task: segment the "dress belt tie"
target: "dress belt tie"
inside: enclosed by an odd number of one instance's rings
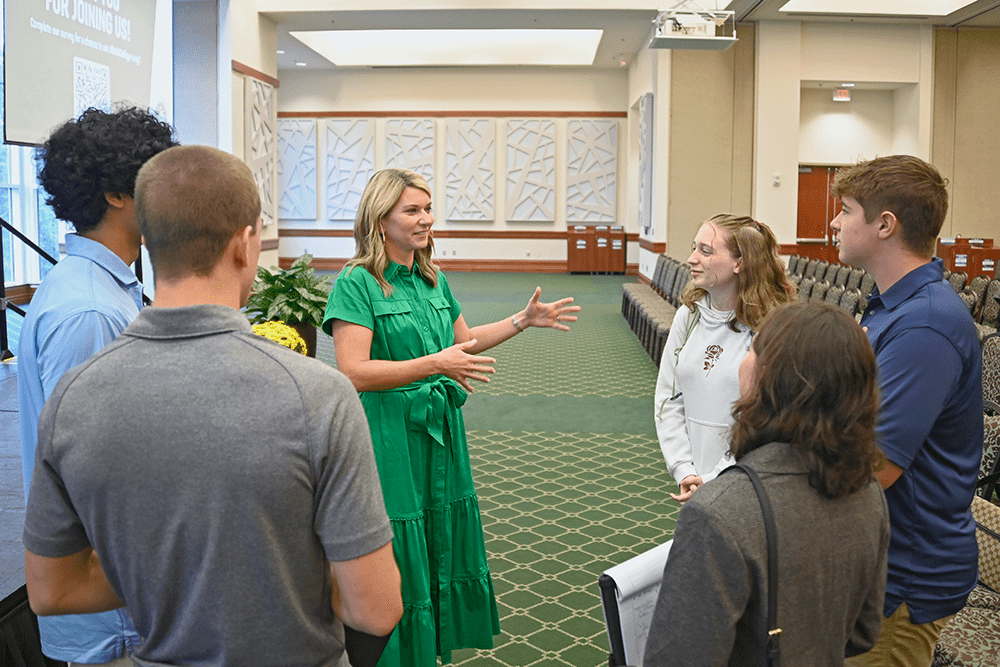
[[[444,437],[445,419],[447,403],[451,402],[456,408],[462,408],[467,398],[467,392],[454,381],[446,377],[441,377],[432,381],[423,383],[416,387],[416,393],[411,404],[409,417],[411,424],[424,430],[441,446],[445,446]]]

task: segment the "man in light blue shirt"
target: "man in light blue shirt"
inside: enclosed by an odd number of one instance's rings
[[[39,180],[57,217],[73,225],[77,233],[66,235],[66,257],[51,270],[34,295],[23,324],[18,353],[18,382],[22,461],[26,499],[34,468],[38,420],[44,404],[62,375],[113,341],[138,314],[142,304],[142,287],[129,266],[139,257],[141,241],[133,197],[136,177],[141,166],[151,157],[175,144],[172,129],[149,112],[135,108],[124,108],[108,113],[93,108],[56,129],[36,154]],[[127,612],[122,610],[98,614],[39,618],[43,654],[69,663],[131,665],[126,653],[140,641]]]

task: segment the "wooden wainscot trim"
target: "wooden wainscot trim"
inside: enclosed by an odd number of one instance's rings
[[[437,239],[446,238],[473,239],[543,240],[554,240],[565,241],[567,237],[567,231],[523,230],[476,230],[433,229],[432,236]],[[353,238],[353,229],[320,229],[300,228],[296,229],[284,228],[279,230],[279,237],[312,237],[335,238]]]
[[[627,112],[623,111],[511,111],[469,110],[467,111],[278,111],[278,118],[339,118],[346,117],[350,118],[437,117],[443,118],[450,117],[479,117],[514,118],[627,118]]]
[[[5,291],[6,298],[12,303],[19,306],[23,306],[29,304],[38,286],[37,284],[22,284],[6,287]]]
[[[779,244],[779,255],[791,255],[795,254],[813,259],[824,260],[830,262],[839,262],[839,249],[835,246],[823,244],[799,243],[793,244]]]
[[[645,250],[659,254],[662,254],[666,252],[666,242],[654,242],[645,238],[637,238],[640,248]]]
[[[438,265],[442,270],[452,272],[509,272],[532,273],[567,273],[567,262],[563,260],[547,260],[539,261],[517,260],[465,259],[437,259],[433,262]],[[340,271],[348,262],[350,258],[324,258],[314,257],[311,265],[315,270],[334,271]],[[297,258],[293,257],[280,257],[278,264],[280,268],[288,269]]]
[[[280,88],[280,83],[279,79],[273,77],[240,62],[232,59],[231,64],[232,70],[241,74],[252,77],[265,82],[276,88]]]
[[[333,271],[340,271],[349,260],[351,258],[328,258],[314,257],[310,265],[316,270]],[[283,269],[287,269],[291,267],[293,263],[299,257],[279,257],[278,266]]]

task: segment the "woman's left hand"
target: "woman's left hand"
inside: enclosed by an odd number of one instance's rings
[[[577,316],[570,314],[580,311],[581,307],[569,305],[575,300],[570,296],[551,303],[544,303],[539,301],[541,294],[541,287],[537,287],[523,312],[523,318],[524,326],[545,327],[553,328],[567,332],[570,328],[562,322],[577,322]]]

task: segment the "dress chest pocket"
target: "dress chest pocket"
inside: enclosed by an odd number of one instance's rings
[[[454,329],[451,314],[451,306],[446,298],[439,296],[433,296],[428,299],[428,303],[430,307],[428,310],[430,317],[434,318],[433,325],[430,332],[435,339],[438,345],[442,348],[447,347],[454,344]]]
[[[410,359],[422,354],[419,343],[420,339],[418,316],[409,300],[408,299],[372,301],[372,309],[375,321],[374,337],[381,339],[381,345],[373,341],[372,358],[386,358],[394,360]],[[378,353],[380,346],[385,350],[385,357]]]

